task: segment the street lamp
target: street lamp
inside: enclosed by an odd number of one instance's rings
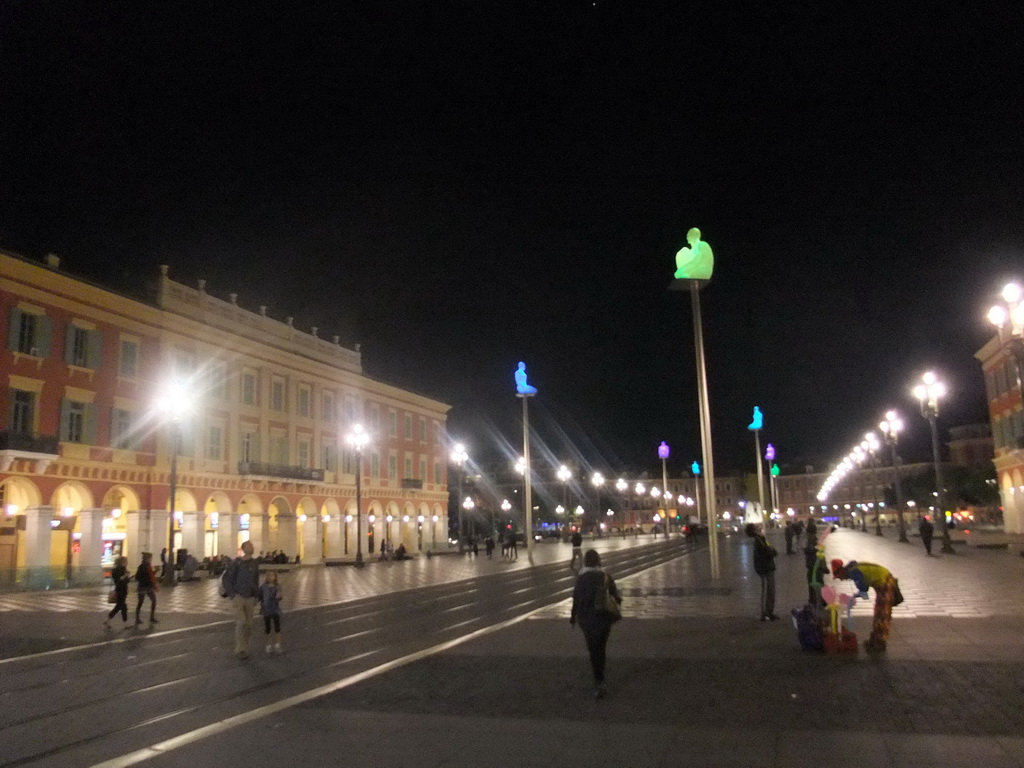
[[[559,468],[556,474],[557,478],[563,483],[563,498],[562,507],[567,506],[567,488],[569,480],[572,478],[572,472],[567,466],[563,464]]]
[[[358,569],[363,567],[362,536],[361,477],[362,473],[361,468],[363,450],[370,440],[370,436],[365,430],[361,424],[356,424],[346,436],[346,442],[356,453],[356,499],[357,547],[355,565]]]
[[[191,407],[191,400],[182,382],[175,380],[170,382],[157,398],[156,408],[166,418],[170,420],[172,437],[171,442],[171,460],[169,482],[168,556],[162,579],[167,586],[174,586],[174,518],[177,488],[177,457],[180,451],[181,437],[181,419]]]
[[[939,412],[939,400],[947,394],[946,385],[939,380],[933,372],[929,371],[922,375],[922,383],[915,386],[913,391],[914,395],[919,401],[922,416],[927,419],[930,425],[935,476],[936,482],[937,516],[940,521],[943,537],[942,554],[954,554],[949,534],[949,528],[945,515],[944,494],[937,426],[937,419]]]
[[[884,420],[879,424],[879,428],[890,448],[894,487],[896,502],[899,531],[898,541],[902,543],[909,543],[906,530],[906,523],[904,515],[901,480],[896,449],[898,441],[898,435],[903,429],[903,422],[895,410],[886,411]]]
[[[462,506],[468,516],[475,506],[475,504],[471,497],[467,496],[462,503]]]
[[[1017,384],[1024,397],[1024,389],[1022,383],[1024,379],[1024,300],[1024,292],[1017,283],[1008,283],[1003,289],[1001,296],[1004,303],[994,305],[989,311],[987,318],[998,330],[999,339],[1001,344],[1008,345],[1017,365]]]
[[[669,499],[667,479],[667,460],[670,456],[670,447],[663,440],[658,447],[657,452],[662,465],[663,487],[666,499]],[[669,533],[668,501],[665,502],[665,518],[666,522],[665,531],[666,539]]]
[[[878,500],[876,491],[877,485],[877,453],[880,447],[877,437],[874,432],[868,432],[860,445],[871,472],[872,496],[872,506],[875,507],[876,523],[876,536],[883,536],[880,521],[881,508],[877,505]]]
[[[595,515],[599,514],[601,489],[605,482],[605,479],[602,473],[598,472],[594,472],[591,478],[591,482],[595,489],[595,493],[596,497],[594,509],[595,509]],[[600,536],[600,527],[598,527],[598,536]],[[595,516],[595,522],[597,522],[597,518]]]
[[[458,493],[457,498],[462,498],[464,471],[464,467],[469,458],[464,444],[460,443],[455,443],[450,454],[450,460],[452,464],[456,466],[458,477]],[[465,524],[464,517],[460,512],[459,517],[459,553],[464,554]]]
[[[755,434],[755,458],[757,470],[759,501],[763,513],[765,506],[763,471],[761,460],[760,432],[763,427],[763,414],[758,406],[754,406],[752,420],[747,429]]]
[[[773,511],[777,511],[780,506],[777,496],[777,492],[775,478],[778,474],[777,465],[775,464],[776,454],[776,450],[772,444],[768,443],[765,450],[765,459],[768,463],[769,469],[769,493],[771,500],[771,507]]]

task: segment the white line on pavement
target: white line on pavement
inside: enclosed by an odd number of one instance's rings
[[[193,730],[130,753],[95,764],[90,768],[126,768],[163,755],[174,750],[225,732],[234,728],[322,697],[364,681],[458,646],[477,638],[506,628],[526,619],[544,608],[539,608],[519,616],[474,631],[466,635],[393,660],[340,680],[286,698]]]

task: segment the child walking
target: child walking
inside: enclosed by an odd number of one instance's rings
[[[266,653],[282,653],[282,648],[280,640],[281,624],[281,608],[280,604],[282,596],[281,590],[278,584],[277,571],[268,571],[263,582],[260,587],[260,593],[261,613],[263,617],[267,642],[265,649]],[[271,632],[272,624],[274,632],[272,643]]]

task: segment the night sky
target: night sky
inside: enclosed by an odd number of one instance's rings
[[[134,290],[167,262],[174,278],[224,297],[237,291],[240,304],[361,344],[368,374],[451,402],[450,431],[466,439],[476,460],[495,458],[502,440],[521,443],[511,371],[522,358],[539,393],[530,413],[553,458],[567,458],[571,442],[596,467],[613,471],[653,469],[658,441],[672,443],[682,468],[699,453],[692,330],[688,298],[666,291],[687,229],[698,225],[716,253],[716,277],[702,295],[718,469],[751,469],[750,408],[759,403],[784,466],[835,460],[895,405],[910,427],[905,455],[927,456],[927,434],[908,389],[930,365],[951,385],[944,425],[987,420],[980,370],[972,355],[990,335],[983,314],[1007,278],[1024,276],[1021,19],[1002,3],[875,11],[861,4],[597,1],[297,3],[68,3],[8,0],[0,5],[0,246],[35,258],[56,251],[69,271],[121,290]]]

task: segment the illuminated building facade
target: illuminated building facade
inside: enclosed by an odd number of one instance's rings
[[[181,420],[173,520],[175,544],[196,557],[234,556],[241,541],[251,539],[257,552],[280,551],[305,563],[354,560],[356,548],[354,456],[346,449],[345,434],[358,422],[373,436],[362,457],[363,553],[373,552],[385,540],[415,553],[447,539],[446,415],[449,405],[372,379],[363,374],[360,351],[319,337],[317,327],[307,332],[238,305],[233,293],[227,301],[171,280],[163,267],[152,303],[130,298],[69,276],[51,256],[45,265],[0,252],[0,321],[6,324],[7,343],[0,362],[5,397],[0,419],[0,578],[44,581],[72,574],[83,583],[94,580],[117,553],[136,563],[141,551],[159,552],[169,544],[171,425],[153,408],[159,389],[172,380],[184,383],[191,405]]]

